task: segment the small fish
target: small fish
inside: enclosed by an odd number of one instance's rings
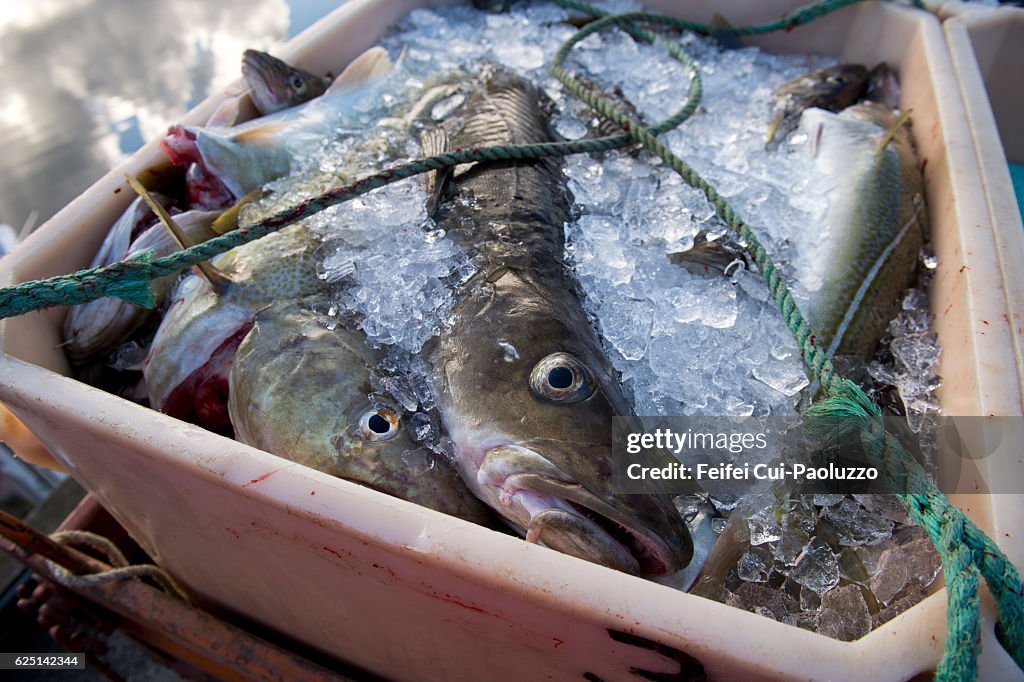
[[[749,269],[750,265],[749,258],[743,249],[724,236],[710,241],[706,232],[702,232],[695,238],[693,246],[687,250],[668,254],[669,262],[682,267],[692,274],[703,276],[716,276],[724,274],[732,274],[735,270]]]
[[[265,184],[289,174],[293,155],[333,133],[339,122],[359,105],[375,97],[374,85],[394,67],[383,48],[371,48],[356,58],[334,82],[324,94],[305,103],[227,128],[174,125],[160,145],[173,164],[190,164],[187,183],[190,205],[205,208],[225,208]]]
[[[265,115],[302,104],[324,93],[334,79],[318,76],[289,64],[262,51],[247,49],[244,53],[242,61],[242,74],[252,100],[260,115]]]
[[[370,371],[381,361],[382,352],[372,348],[354,322],[343,315],[330,317],[318,311],[327,311],[329,305],[316,297],[304,300],[282,300],[260,311],[235,354],[230,372],[229,412],[236,439],[285,458],[400,498],[477,523],[489,524],[490,512],[468,491],[449,462],[412,438],[405,423],[409,416],[398,406],[371,399]]]
[[[922,176],[906,115],[898,117],[888,106],[875,102],[863,102],[835,113],[812,108],[804,113],[801,126],[815,142],[813,162],[820,173],[836,178],[824,223],[831,234],[813,260],[819,266],[810,274],[809,301],[800,307],[816,335],[814,343],[829,355],[850,355],[868,359],[899,309],[903,292],[915,282],[919,254],[929,229]]]
[[[463,479],[474,492],[529,541],[609,567],[646,576],[671,574],[687,564],[693,551],[686,527],[672,503],[663,496],[618,494],[611,490],[611,418],[631,414],[616,377],[584,312],[564,260],[564,224],[568,220],[570,198],[556,160],[467,164],[450,173],[433,218],[482,267],[478,274],[457,288],[453,322],[424,350],[432,372],[432,388]],[[427,136],[425,140],[446,141],[446,148],[466,148],[551,140],[542,96],[522,79],[489,66],[462,106],[448,121],[455,129],[444,135]]]
[[[810,72],[787,82],[775,90],[775,99],[766,137],[766,145],[770,147],[777,144],[796,129],[803,111],[812,107],[836,112],[855,103],[861,99],[869,85],[869,73],[867,68],[858,64],[839,64]]]

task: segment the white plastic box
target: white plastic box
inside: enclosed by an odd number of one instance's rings
[[[946,634],[944,589],[855,643],[845,643],[585,562],[379,494],[166,417],[67,378],[68,365],[58,346],[63,309],[54,309],[0,322],[0,397],[158,562],[202,597],[373,672],[398,680],[566,679],[636,680],[630,669],[705,671],[710,679],[907,679],[935,668]],[[1023,288],[1000,274],[999,263],[1024,260],[1019,246],[1002,243],[985,203],[979,160],[940,25],[932,15],[885,2],[850,7],[804,27],[755,40],[770,50],[829,53],[872,64],[883,59],[899,70],[924,166],[938,268],[932,303],[943,352],[941,401],[948,413],[962,415],[1024,415],[1020,354],[1021,330],[1010,323]],[[161,161],[155,140],[76,199],[0,264],[0,285],[83,268],[131,194],[122,178]],[[338,71],[418,3],[407,0],[352,0],[293,41],[280,56],[314,71]],[[1015,532],[1023,515],[1019,496],[973,496],[954,500],[1021,565],[1024,547]],[[774,19],[798,2],[659,2],[651,8],[706,22],[716,10],[736,25]],[[1010,679],[1021,674],[995,640],[990,599],[985,606],[983,673],[989,679]],[[983,462],[977,474],[988,480],[1011,481],[1024,490],[1020,453],[1002,453]],[[214,96],[188,114],[187,122],[202,122],[222,97]],[[677,663],[643,645],[646,640],[683,653]]]

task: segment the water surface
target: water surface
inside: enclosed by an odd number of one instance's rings
[[[21,0],[1,0],[0,9],[0,221],[16,228],[43,222],[146,141],[158,137],[189,108],[239,76],[240,57],[246,47],[274,51],[275,47],[341,4],[344,0]]]

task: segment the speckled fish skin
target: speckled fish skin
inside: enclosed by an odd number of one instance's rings
[[[277,300],[301,298],[317,292],[323,283],[315,276],[314,241],[305,225],[300,223],[283,229],[256,241],[235,248],[211,260],[212,264],[231,281],[219,291],[206,280],[194,274],[187,275],[175,292],[174,299],[153,340],[143,371],[150,397],[150,404],[156,409],[161,409],[172,392],[207,361],[218,347],[250,322],[257,311]]]
[[[442,199],[435,217],[437,224],[481,264],[480,273],[456,291],[455,321],[425,350],[433,372],[433,389],[464,480],[476,494],[528,539],[596,563],[642,575],[669,574],[688,563],[692,550],[687,530],[668,499],[652,495],[624,495],[610,492],[612,416],[631,414],[616,377],[585,314],[563,259],[564,225],[569,215],[570,198],[556,160],[484,163],[454,172],[452,197]],[[496,69],[467,98],[463,109],[449,122],[464,121],[462,128],[451,133],[451,149],[552,140],[539,104],[540,95],[523,80]],[[539,362],[551,356],[576,368],[593,392],[570,402],[551,402],[530,388]]]
[[[242,74],[248,88],[250,96],[260,115],[266,115],[304,103],[322,94],[330,83],[329,79],[323,78],[289,64],[262,51],[249,49],[244,52],[242,63]]]
[[[806,111],[801,125],[817,138],[815,162],[821,170],[839,179],[830,196],[826,221],[833,233],[816,260],[826,264],[820,288],[810,292],[810,300],[800,306],[817,338],[815,343],[829,355],[849,355],[868,359],[899,309],[902,294],[915,281],[919,254],[929,229],[924,199],[924,183],[908,123],[893,130],[897,117],[889,106],[867,101],[835,114],[815,109]],[[883,150],[877,149],[887,133],[893,134]]]
[[[349,320],[330,318],[315,311],[329,308],[325,301],[314,299],[303,301],[281,301],[257,313],[253,327],[238,348],[230,374],[229,411],[237,440],[322,471],[435,510],[481,524],[489,523],[490,511],[467,490],[450,463],[410,437],[400,407],[371,402],[370,375],[383,353],[370,347],[364,334]],[[367,425],[371,416],[381,417],[388,430],[382,434]]]

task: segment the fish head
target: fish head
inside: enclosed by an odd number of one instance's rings
[[[371,347],[353,321],[326,314],[331,306],[322,295],[296,300],[278,301],[256,314],[253,327],[240,345],[231,368],[228,409],[237,439],[288,459],[420,505],[477,522],[486,522],[490,513],[470,494],[449,462],[414,440],[407,425],[411,415],[371,389],[371,372],[380,359],[381,352]]]
[[[869,83],[869,71],[864,65],[843,63],[824,68],[805,74],[785,83],[776,89],[772,115],[767,134],[768,145],[776,143],[795,129],[804,110],[811,108],[817,108],[829,111],[838,111],[856,103],[863,95]]]
[[[264,52],[250,49],[245,51],[242,62],[242,73],[254,104],[261,115],[269,114],[301,104],[322,94],[326,89],[325,79],[290,65]]]
[[[599,564],[642,575],[664,575],[688,564],[692,550],[686,527],[666,497],[615,493],[611,455],[613,416],[629,415],[629,408],[588,320],[578,306],[566,302],[565,289],[537,281],[530,272],[503,269],[488,276],[489,283],[460,304],[456,319],[459,327],[440,350],[443,388],[437,400],[465,480],[477,495],[530,540]]]

